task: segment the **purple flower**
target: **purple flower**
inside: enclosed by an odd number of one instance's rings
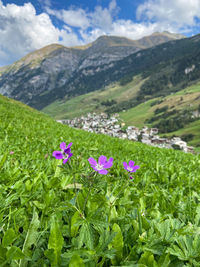
[[[137,165],[134,166],[134,161],[130,160],[129,162],[129,166],[126,162],[123,162],[124,169],[125,169],[129,172],[134,172],[141,167]]]
[[[94,158],[90,157],[88,160],[92,168],[100,174],[106,175],[109,172],[105,169],[112,167],[113,162],[113,158],[110,158],[107,162],[107,160],[106,156],[101,155],[98,160],[98,164]]]
[[[69,143],[67,147],[65,142],[62,142],[60,145],[60,147],[61,151],[54,151],[52,155],[57,159],[64,159],[63,162],[63,164],[65,164],[73,154],[72,155],[71,150],[70,148],[72,144],[73,143]]]

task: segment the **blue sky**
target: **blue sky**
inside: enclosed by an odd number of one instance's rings
[[[131,39],[138,39],[156,32],[168,31],[182,34],[189,36],[200,33],[200,0],[95,0],[0,0],[0,67],[12,63],[28,53],[52,43],[59,43],[66,46],[73,46],[85,44],[93,41],[102,35],[111,35],[124,36]]]

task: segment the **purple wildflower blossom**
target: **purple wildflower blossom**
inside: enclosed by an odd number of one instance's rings
[[[71,150],[70,148],[72,144],[73,143],[69,143],[67,147],[65,142],[62,142],[60,145],[60,147],[61,151],[54,151],[52,155],[57,159],[63,159],[63,164],[65,164],[73,154],[72,155]]]
[[[129,172],[134,172],[141,167],[137,165],[134,166],[134,161],[130,160],[128,165],[126,162],[123,162],[124,169],[125,169]]]
[[[113,158],[110,158],[107,162],[107,160],[106,156],[101,155],[98,160],[98,164],[94,158],[90,157],[88,160],[92,168],[100,174],[106,175],[109,172],[105,169],[112,167],[113,163]]]

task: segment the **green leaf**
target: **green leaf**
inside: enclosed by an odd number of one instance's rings
[[[159,259],[158,263],[159,267],[164,267],[162,266],[168,267],[171,261],[170,262],[170,258],[169,254],[165,255],[162,255]]]
[[[76,225],[76,221],[77,223],[80,219],[80,214],[77,210],[72,217],[71,220],[71,237],[75,237],[77,235],[79,227],[79,225]]]
[[[79,183],[75,183],[71,184],[67,184],[64,188],[63,186],[63,189],[82,189],[83,185]]]
[[[75,256],[74,254],[69,263],[69,267],[85,267],[85,265],[83,261],[80,256],[76,254]]]
[[[88,249],[92,250],[94,246],[93,243],[94,243],[93,236],[93,230],[91,224],[89,224],[89,223],[85,221],[81,227],[80,230],[80,232],[78,240],[78,248],[81,248],[83,245],[84,244],[86,245]]]
[[[28,255],[29,249],[32,245],[36,243],[38,237],[38,233],[39,234],[37,230],[38,230],[40,223],[39,218],[38,220],[38,215],[35,208],[34,207],[32,220],[29,226],[23,246],[23,248],[22,250],[25,255]],[[27,265],[27,261],[28,260],[24,259],[22,260],[21,261],[19,267],[26,267]]]
[[[44,255],[51,261],[49,262],[54,262],[55,261],[55,257],[54,250],[52,249],[48,249],[44,251]]]
[[[93,249],[93,230],[91,225],[87,223],[86,225],[85,236],[85,242],[88,248],[91,250]]]
[[[0,171],[2,169],[7,158],[7,154],[4,154],[0,161]]]
[[[6,259],[6,255],[7,249],[0,245],[0,263],[3,263]]]
[[[109,246],[109,248],[112,248],[116,250],[116,255],[114,260],[112,260],[112,264],[114,265],[119,264],[120,260],[122,259],[123,253],[123,245],[124,247],[123,237],[120,227],[118,224],[114,223],[113,227],[112,228],[113,232],[117,233],[116,234]]]
[[[143,264],[144,264],[149,267],[154,267],[155,262],[156,263],[154,259],[154,256],[151,252],[145,251],[142,255],[139,261],[138,262],[138,263]]]
[[[6,254],[6,258],[9,260],[18,260],[23,259],[25,255],[24,254],[21,250],[21,249],[15,246],[12,246],[7,252]]]
[[[51,224],[50,238],[49,236],[48,247],[49,249],[53,249],[54,250],[55,258],[53,262],[52,263],[53,266],[56,266],[60,264],[60,260],[61,252],[64,242],[64,240],[57,221],[54,217]]]
[[[6,231],[4,236],[2,242],[3,247],[7,247],[11,245],[13,243],[17,236],[16,237],[15,231],[11,228]]]

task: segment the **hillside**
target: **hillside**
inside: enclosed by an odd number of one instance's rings
[[[112,84],[100,90],[71,98],[67,98],[62,100],[58,100],[41,110],[56,119],[61,119],[79,117],[88,113],[89,112],[105,112],[106,109],[113,105],[118,104],[131,98],[135,98],[142,84],[144,83],[145,79],[142,79],[140,75],[133,77],[133,80],[125,85],[120,85],[120,82]]]
[[[200,239],[198,234],[200,230],[199,217],[199,204],[200,172],[199,157],[174,150],[154,148],[146,145],[81,131],[57,123],[49,117],[33,109],[13,100],[0,96],[0,123],[1,127],[0,136],[0,200],[1,228],[0,237],[2,241],[0,262],[1,266],[25,266],[29,267],[44,266],[98,266],[107,267],[112,265],[123,266],[164,266],[169,267],[189,265],[194,266],[199,262],[199,247]],[[101,155],[114,158],[113,164],[107,175],[95,174],[88,161],[89,156],[96,159]],[[59,144],[64,141],[72,144],[73,155],[68,162],[60,167],[63,162],[52,157],[52,152],[59,149]],[[128,173],[121,164],[133,159],[140,169],[132,175],[135,179],[130,179]]]
[[[33,52],[11,65],[0,70],[0,93],[21,101],[29,105],[40,109],[57,100],[63,99],[67,95],[80,95],[88,92],[97,90],[123,77],[125,73],[119,69],[113,73],[114,75],[110,75],[115,63],[136,52],[171,40],[176,40],[184,37],[179,35],[163,32],[165,33],[156,33],[152,35],[136,41],[121,37],[113,36],[102,36],[92,43],[84,47],[72,47],[70,48],[59,45],[53,44]]]
[[[106,112],[116,106],[120,112],[120,104],[124,109],[119,113],[121,118],[125,122],[126,126],[133,125],[141,128],[145,125],[158,128],[161,135],[172,136],[180,136],[191,145],[200,148],[200,119],[198,111],[200,104],[200,82],[196,82],[192,85],[175,93],[165,96],[156,97],[146,101],[131,108],[131,103],[128,99],[134,99],[137,95],[142,85],[145,83],[146,79],[139,75],[133,77],[131,82],[129,82],[124,85],[120,85],[120,82],[112,84],[100,90],[75,97],[54,102],[42,110],[45,113],[58,120],[61,119],[71,119],[75,117],[80,117],[87,114],[89,112]],[[180,120],[181,115],[183,123],[177,123],[177,117]],[[166,124],[170,120],[174,122],[169,125]],[[186,120],[187,114],[190,114],[190,118]],[[196,114],[197,118],[191,118]]]
[[[187,87],[182,90],[164,97],[160,97],[154,98],[125,111],[126,112],[120,112],[120,117],[124,120],[127,125],[134,125],[140,127],[147,125],[151,127],[157,127],[162,135],[171,136],[180,136],[191,145],[199,148],[200,150],[200,114],[199,110],[200,104],[200,82],[198,82],[193,85]]]

